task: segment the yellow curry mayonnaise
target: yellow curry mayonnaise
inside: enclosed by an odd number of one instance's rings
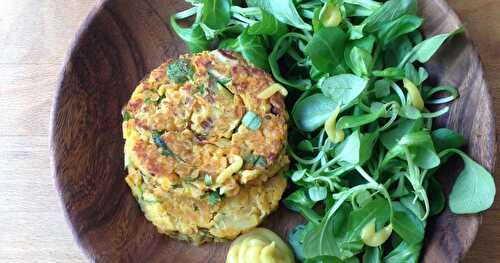
[[[226,259],[226,263],[286,263],[295,262],[293,253],[286,243],[277,235],[273,232],[264,228],[257,228],[249,232],[238,237],[232,244],[230,248]]]

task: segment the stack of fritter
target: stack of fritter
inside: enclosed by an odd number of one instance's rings
[[[199,244],[211,240],[233,239],[241,233],[257,226],[278,204],[286,187],[286,180],[283,175],[289,164],[285,149],[288,117],[284,104],[285,90],[273,81],[267,73],[250,65],[237,54],[220,50],[190,55],[185,55],[167,62],[156,69],[137,87],[123,112],[123,133],[125,140],[125,162],[128,169],[126,180],[145,215],[163,233]]]

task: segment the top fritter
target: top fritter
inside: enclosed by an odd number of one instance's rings
[[[216,191],[227,196],[234,196],[239,192],[240,186],[246,184],[255,185],[275,175],[289,163],[285,153],[288,115],[285,110],[284,99],[285,90],[271,79],[265,72],[250,65],[238,55],[220,50],[190,55],[185,55],[176,60],[170,60],[155,70],[137,87],[124,111],[123,131],[125,139],[126,162],[132,162],[144,175],[156,177],[164,190],[200,199],[209,191]]]

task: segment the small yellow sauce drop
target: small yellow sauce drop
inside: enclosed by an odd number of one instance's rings
[[[291,263],[295,262],[293,253],[286,243],[277,235],[273,232],[264,228],[257,228],[247,233],[242,235],[233,241],[226,258],[226,263]]]

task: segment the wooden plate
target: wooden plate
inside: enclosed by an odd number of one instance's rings
[[[186,51],[183,44],[169,27],[169,15],[185,8],[185,2],[178,0],[105,0],[98,3],[81,28],[67,58],[56,92],[51,121],[51,137],[52,169],[67,217],[77,241],[91,260],[99,262],[224,262],[228,244],[212,244],[198,247],[170,239],[157,233],[156,229],[143,216],[124,181],[120,109],[127,101],[134,87],[147,73],[169,57],[175,57]],[[492,172],[495,159],[495,129],[491,97],[488,91],[478,53],[469,39],[462,35],[452,41],[427,65],[433,84],[452,84],[459,87],[461,98],[453,104],[449,115],[437,121],[437,125],[449,127],[465,135],[468,143],[467,152]],[[447,210],[439,216],[431,220],[427,233],[423,262],[458,262],[473,243],[480,221],[480,215],[456,216]],[[424,33],[428,36],[453,30],[459,26],[460,22],[456,15],[443,0],[419,0],[421,14],[426,18]],[[300,217],[281,208],[265,221],[264,225],[285,236],[286,231],[300,221]],[[457,174],[456,167],[460,162],[455,162],[441,170],[441,180],[448,189]]]

